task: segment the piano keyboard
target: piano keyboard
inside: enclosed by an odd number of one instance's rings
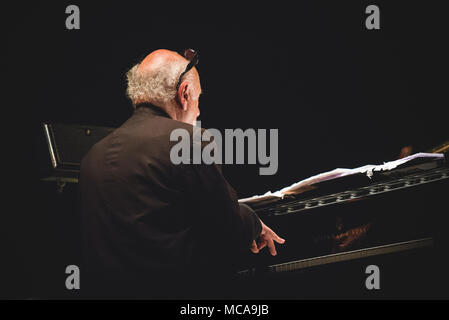
[[[420,239],[402,242],[368,248],[344,252],[344,253],[331,254],[322,256],[304,259],[278,264],[268,266],[264,271],[268,271],[268,273],[276,273],[294,271],[317,266],[333,263],[345,261],[392,253],[408,250],[428,247],[433,245],[433,238],[424,238]],[[240,271],[239,274],[246,275],[255,273],[255,269],[246,270]]]

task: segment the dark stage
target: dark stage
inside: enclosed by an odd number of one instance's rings
[[[6,88],[2,105],[5,146],[3,150],[5,181],[3,210],[0,218],[2,251],[0,279],[0,297],[7,299],[75,299],[84,297],[79,291],[65,289],[66,266],[81,264],[80,223],[77,184],[68,183],[60,194],[54,182],[43,181],[43,159],[48,160],[48,151],[43,143],[43,122],[86,126],[119,127],[133,114],[131,102],[126,96],[126,72],[149,53],[162,48],[180,52],[186,48],[198,49],[202,54],[197,68],[201,78],[200,122],[206,128],[279,129],[278,169],[275,175],[259,175],[259,164],[223,165],[223,173],[241,198],[278,190],[311,176],[338,168],[352,168],[399,159],[402,148],[410,146],[413,153],[425,152],[447,141],[447,73],[444,68],[447,61],[446,43],[448,36],[446,13],[438,1],[302,1],[288,6],[277,2],[239,6],[224,5],[220,2],[203,6],[196,3],[156,6],[151,1],[62,1],[51,3],[26,3],[3,4],[2,31]],[[414,208],[422,215],[434,216],[442,242],[435,242],[432,249],[420,249],[322,266],[295,274],[292,278],[282,275],[274,280],[264,275],[259,278],[242,280],[235,292],[225,296],[230,299],[359,299],[445,299],[449,298],[446,243],[447,178],[445,183],[436,183],[416,195],[403,191],[398,197],[390,196],[361,210],[367,210],[388,225],[388,217],[401,214],[407,222],[407,210]],[[378,264],[382,274],[380,290],[367,290],[365,266]],[[283,220],[277,225],[275,218],[269,217],[274,230],[289,241],[288,234],[295,233],[293,225],[303,220]],[[80,10],[80,29],[66,29],[66,6],[76,4]],[[380,10],[380,29],[367,29],[365,8],[375,4]],[[261,263],[273,264],[293,249],[279,249],[279,259],[270,261],[267,252],[262,253]],[[278,291],[263,294],[261,283],[268,283]],[[416,227],[421,223],[420,216],[411,222]],[[426,203],[414,202],[426,194]],[[399,229],[401,224],[397,218],[392,224]]]

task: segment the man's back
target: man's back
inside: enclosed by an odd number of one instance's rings
[[[119,128],[93,147],[82,161],[80,180],[81,205],[83,214],[84,242],[86,267],[94,280],[102,278],[98,285],[109,283],[108,277],[114,277],[113,282],[121,281],[132,287],[137,283],[145,283],[190,276],[200,269],[222,267],[238,248],[249,248],[250,243],[260,231],[260,223],[255,215],[238,207],[235,194],[215,165],[174,165],[170,160],[170,151],[175,142],[170,142],[170,132],[180,127],[191,133],[193,126],[173,120],[161,110],[151,106],[138,108],[133,116]],[[222,239],[232,230],[231,241]]]

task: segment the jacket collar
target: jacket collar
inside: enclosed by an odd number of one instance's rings
[[[150,103],[140,103],[135,106],[135,113],[138,112],[140,113],[141,112],[149,113],[155,115],[163,116],[164,117],[171,118],[168,113],[161,108],[154,105]]]

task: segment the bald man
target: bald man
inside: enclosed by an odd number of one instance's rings
[[[170,160],[170,149],[176,142],[169,141],[172,130],[183,128],[192,134],[199,113],[199,100],[201,93],[200,77],[194,65],[197,57],[190,53],[191,62],[177,53],[167,50],[156,50],[127,72],[127,94],[132,101],[135,112],[122,126],[92,147],[82,161],[80,177],[80,189],[84,236],[85,277],[84,284],[90,294],[98,296],[118,296],[187,297],[198,294],[202,296],[212,288],[218,291],[227,283],[228,276],[235,272],[235,263],[240,252],[250,250],[256,254],[267,245],[272,255],[277,253],[273,242],[284,243],[282,239],[266,226],[248,206],[238,203],[236,193],[223,176],[219,166],[202,164],[173,164]]]

